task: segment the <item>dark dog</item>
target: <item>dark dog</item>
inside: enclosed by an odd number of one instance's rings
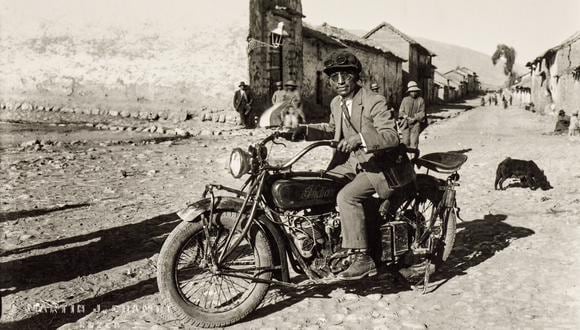
[[[514,159],[508,157],[499,164],[496,173],[496,177],[494,186],[497,191],[498,189],[498,185],[500,190],[504,190],[502,185],[505,180],[509,178],[518,178],[522,186],[529,187],[533,190],[540,188],[543,190],[548,190],[552,188],[547,178],[544,173],[533,161],[529,161]]]

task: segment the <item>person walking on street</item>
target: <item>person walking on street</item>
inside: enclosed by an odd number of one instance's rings
[[[329,123],[303,125],[292,130],[289,139],[295,141],[298,137],[310,140],[333,139],[339,143],[328,168],[330,173],[347,178],[354,177],[338,192],[337,203],[341,217],[342,247],[348,251],[340,250],[336,253],[345,256],[351,252],[354,260],[347,269],[338,274],[338,279],[353,280],[375,275],[377,271],[375,263],[369,253],[369,244],[367,234],[367,220],[363,203],[377,193],[381,199],[388,198],[393,190],[387,180],[389,166],[393,165],[397,156],[392,155],[400,144],[392,111],[388,110],[385,97],[362,87],[358,83],[362,69],[360,61],[347,50],[337,50],[324,61],[324,73],[329,76],[331,85],[338,95],[331,101]]]
[[[481,99],[481,106],[485,106],[486,102],[485,104],[485,97],[482,96]]]
[[[273,93],[272,100],[272,104],[275,105],[275,104],[284,102],[284,98],[285,92],[283,89],[283,86],[281,81],[277,81],[279,82],[276,82],[276,86],[277,90]]]
[[[411,148],[418,148],[419,138],[421,126],[421,122],[425,119],[425,103],[423,98],[419,94],[421,90],[414,81],[409,81],[407,92],[410,94],[403,99],[399,111],[399,119],[402,120],[399,126],[402,130],[402,143]]]
[[[580,111],[576,110],[571,113],[570,122],[568,134],[570,136],[576,136],[580,135],[580,127],[579,116],[579,112]]]
[[[251,92],[246,84],[242,81],[239,85],[239,90],[236,91],[234,96],[233,105],[235,109],[240,115],[240,123],[246,128],[250,128],[251,126],[250,118],[252,109],[253,97]]]

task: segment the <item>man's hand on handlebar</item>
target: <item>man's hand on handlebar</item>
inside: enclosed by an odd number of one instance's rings
[[[357,149],[362,145],[362,140],[359,134],[353,134],[348,138],[341,140],[338,144],[337,149],[340,151],[347,153]]]

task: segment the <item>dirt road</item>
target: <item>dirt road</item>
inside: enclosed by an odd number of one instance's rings
[[[462,217],[455,247],[447,266],[433,278],[432,292],[426,295],[396,287],[388,279],[322,287],[313,290],[293,291],[274,289],[259,310],[234,328],[374,328],[405,329],[578,328],[580,324],[580,178],[580,142],[557,136],[542,135],[554,126],[546,118],[515,108],[483,107],[428,127],[421,142],[422,152],[461,150],[470,157],[460,172],[462,176],[458,194]],[[164,238],[177,222],[174,212],[190,200],[198,198],[204,184],[210,182],[239,185],[224,169],[225,160],[233,147],[246,145],[264,133],[256,132],[256,136],[245,135],[195,138],[158,144],[114,145],[91,143],[90,134],[84,144],[33,152],[5,151],[0,162],[2,247],[0,263],[3,310],[1,329],[81,328],[158,329],[181,327],[175,321],[161,317],[165,310],[158,297],[155,276],[156,257]],[[544,170],[554,189],[547,191],[513,188],[495,192],[493,185],[497,164],[507,156],[534,160]],[[330,156],[325,152],[307,159],[303,166],[319,165]],[[286,157],[306,144],[296,143],[287,147]]]

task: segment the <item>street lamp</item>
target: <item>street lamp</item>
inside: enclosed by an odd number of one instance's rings
[[[280,47],[283,42],[285,37],[290,36],[284,29],[284,22],[279,22],[276,28],[270,31],[271,43],[267,43],[250,37],[248,39],[247,53],[250,54],[254,49],[264,47],[268,47],[276,49]]]

